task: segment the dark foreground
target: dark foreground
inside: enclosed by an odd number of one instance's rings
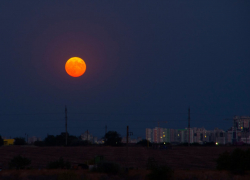
[[[227,151],[232,152],[236,147],[217,147],[184,147],[174,146],[170,149],[164,150],[148,149],[144,147],[122,147],[104,147],[106,146],[98,147],[46,147],[24,146],[6,146],[4,147],[0,147],[0,163],[2,163],[3,169],[8,169],[8,164],[13,157],[19,155],[26,157],[31,159],[31,167],[35,169],[44,169],[49,162],[57,160],[61,157],[69,161],[72,165],[81,163],[85,163],[89,160],[93,158],[97,155],[104,155],[105,160],[118,163],[122,166],[137,168],[142,169],[146,169],[147,162],[149,158],[153,157],[159,165],[169,165],[172,169],[185,170],[215,170],[216,166],[215,159],[222,153],[227,150]],[[249,147],[242,147],[243,149],[247,149]]]

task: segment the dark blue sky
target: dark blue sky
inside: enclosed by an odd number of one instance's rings
[[[170,128],[185,128],[187,124],[187,112],[189,105],[191,109],[191,127],[204,127],[209,130],[218,127],[226,130],[232,125],[232,121],[222,120],[237,115],[250,115],[250,83],[250,1],[246,0],[204,1],[170,1],[164,0],[144,1],[57,1],[45,0],[40,2],[34,1],[5,1],[0,3],[0,81],[1,85],[0,92],[0,135],[7,137],[22,136],[26,133],[44,138],[48,134],[58,134],[64,130],[64,105],[68,106],[68,130],[70,134],[79,135],[88,129],[93,134],[100,137],[104,134],[106,123],[109,130],[115,130],[125,137],[127,124],[134,133],[134,137],[140,136],[145,138],[145,128],[152,128],[157,126],[157,121],[169,121],[160,126]],[[84,75],[78,78],[73,78],[66,74],[64,67],[68,58],[78,56],[85,60],[87,69]]]

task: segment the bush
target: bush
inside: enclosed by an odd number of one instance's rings
[[[172,179],[173,175],[173,171],[170,167],[166,166],[155,166],[154,168],[153,166],[151,173],[147,175],[147,179],[152,180],[164,180],[162,179],[167,180]]]
[[[243,174],[246,172],[244,171],[250,170],[250,149],[247,150],[247,151],[237,148],[231,154],[227,152],[227,151],[220,155],[218,159],[216,159],[217,165],[217,169],[220,170],[227,170],[234,174]]]
[[[142,140],[137,143],[137,145],[147,147],[149,144],[149,147],[152,147],[152,143],[145,139]]]
[[[14,157],[9,164],[9,168],[11,169],[15,168],[16,169],[23,169],[27,166],[30,165],[31,161],[30,159],[23,157],[21,155],[17,155],[19,156]]]
[[[147,169],[151,169],[151,170],[159,165],[157,163],[153,157],[149,157],[147,161],[147,166],[146,164],[147,168]]]
[[[34,144],[36,146],[42,147],[45,146],[45,142],[43,141],[35,141]]]
[[[61,157],[59,160],[55,161],[49,162],[47,166],[48,169],[70,169],[71,165],[69,161],[63,161],[65,160]]]
[[[97,167],[93,168],[94,173],[95,172],[98,172],[112,174],[118,174],[121,170],[121,169],[120,165],[112,162],[110,162],[104,161],[99,163],[98,162]]]
[[[4,145],[4,142],[0,134],[0,146]]]
[[[25,138],[20,138],[22,137],[18,138],[19,137],[15,138],[13,139],[15,139],[14,144],[15,145],[26,145],[26,143]]]
[[[57,179],[60,180],[77,180],[80,178],[73,172],[65,172],[60,174],[59,174]]]

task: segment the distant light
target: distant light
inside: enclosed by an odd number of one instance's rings
[[[162,138],[161,136],[160,138]]]
[[[179,137],[179,134],[178,135]]]
[[[165,135],[162,136],[165,137]]]
[[[117,142],[116,143],[117,145]]]
[[[165,145],[165,142],[164,143]]]
[[[216,142],[216,145],[218,145],[218,142]]]

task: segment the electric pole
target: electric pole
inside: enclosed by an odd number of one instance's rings
[[[106,135],[107,133],[107,125],[105,125],[105,137],[104,135],[105,139],[105,144],[107,141]]]
[[[66,131],[65,136],[65,144],[67,147],[67,108],[65,105],[65,133]]]
[[[88,141],[88,129],[87,131],[87,143]]]
[[[188,146],[190,146],[190,106],[188,109]]]
[[[129,165],[128,160],[128,140],[129,136],[133,135],[133,132],[129,132],[129,126],[127,126],[127,166],[126,170],[128,173],[128,163]]]
[[[127,139],[127,145],[128,147],[128,142],[129,130],[129,126],[127,126],[127,136],[126,141]]]

